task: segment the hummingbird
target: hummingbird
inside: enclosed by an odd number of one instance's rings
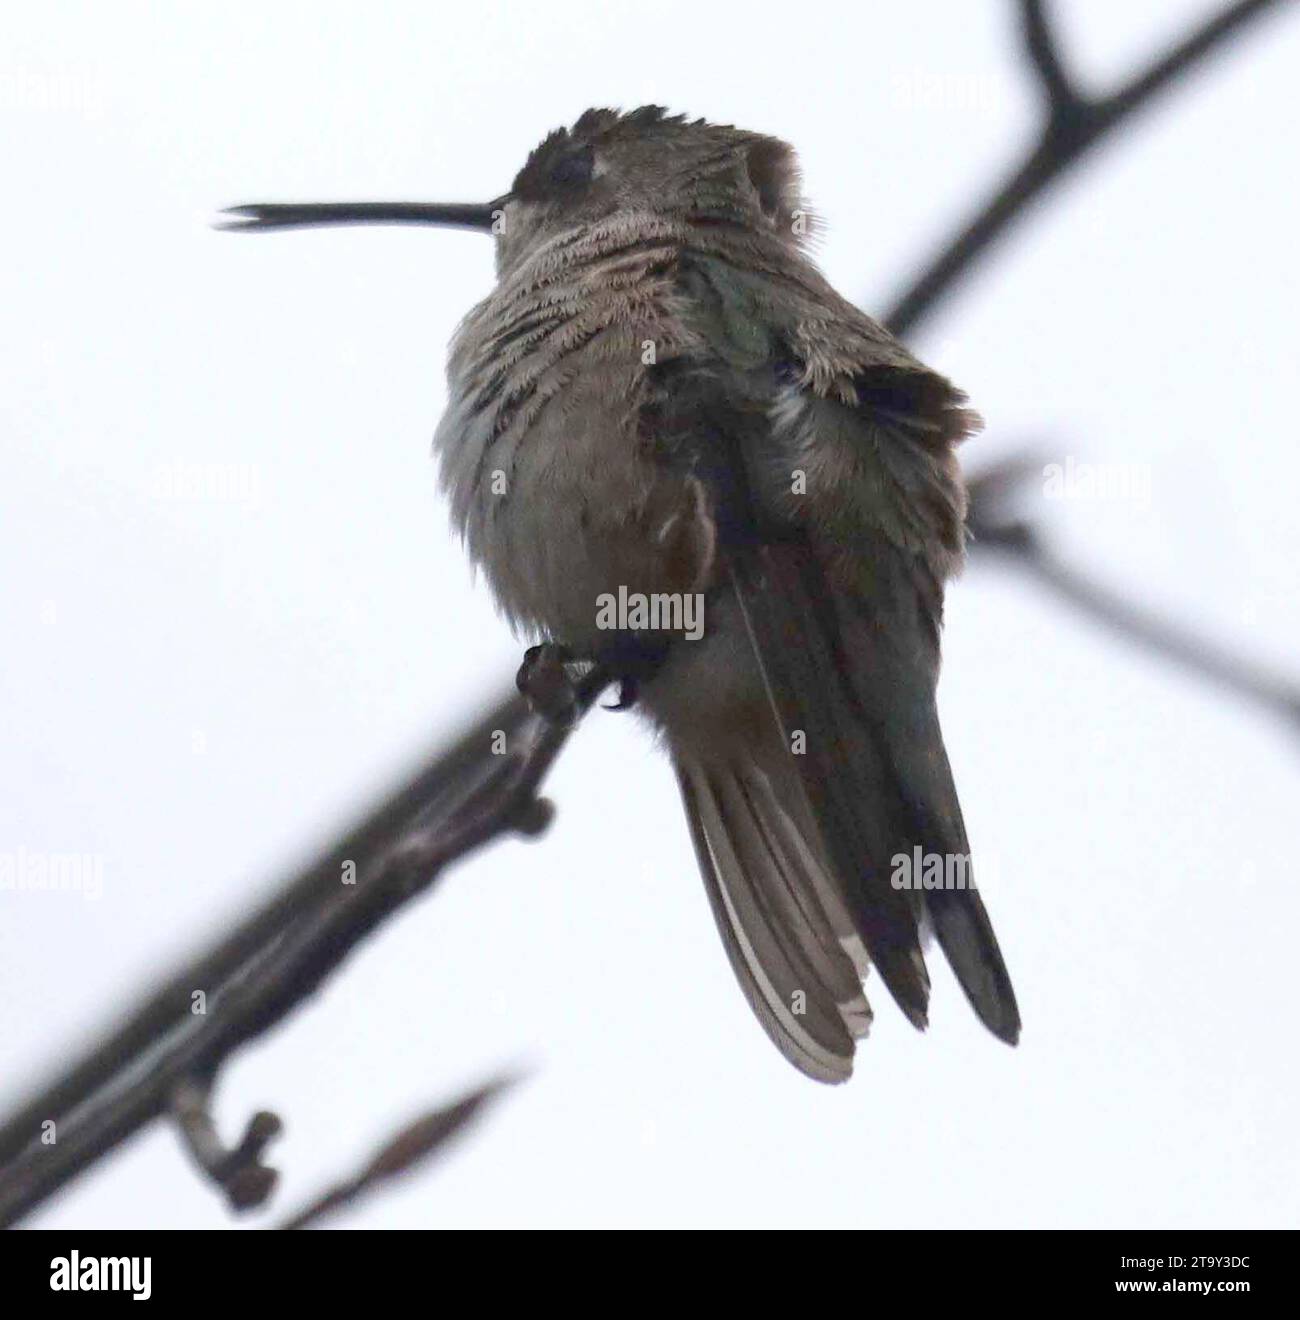
[[[978,1018],[1001,1040],[1015,1045],[1021,1027],[1014,989],[969,865],[970,849],[936,710],[944,587],[964,559],[966,494],[954,450],[980,423],[963,393],[832,288],[809,255],[817,223],[803,202],[796,154],[780,139],[649,107],[589,110],[535,147],[507,193],[485,204],[368,203],[256,204],[231,208],[229,228],[262,230],[326,224],[411,223],[474,229],[495,237],[496,287],[461,322],[449,351],[447,407],[433,442],[454,524],[512,626],[620,675],[672,761],[709,902],[733,971],[755,1016],[787,1061],[818,1082],[844,1082],[873,1017],[863,987],[871,968],[912,1025],[925,1029],[931,986],[922,949],[937,941]],[[704,626],[687,629],[671,605],[699,601]],[[610,601],[642,603],[611,617]]]

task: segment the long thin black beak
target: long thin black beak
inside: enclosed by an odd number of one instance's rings
[[[309,227],[362,224],[406,224],[464,228],[490,233],[503,200],[484,204],[379,203],[323,203],[247,204],[226,209],[220,213],[232,219],[217,222],[216,228],[240,232]]]

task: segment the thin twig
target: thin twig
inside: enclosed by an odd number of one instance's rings
[[[181,1081],[173,1091],[171,1107],[179,1135],[195,1163],[225,1194],[232,1209],[242,1211],[261,1205],[270,1195],[278,1179],[277,1173],[262,1162],[261,1156],[268,1143],[282,1131],[282,1123],[278,1116],[267,1111],[258,1111],[248,1123],[243,1137],[235,1147],[227,1147],[221,1139],[210,1107],[211,1085],[207,1079],[188,1078]]]
[[[1027,53],[1036,71],[1047,100],[1047,113],[1049,118],[1060,118],[1073,112],[1083,104],[1084,99],[1076,89],[1064,66],[1060,51],[1048,18],[1046,0],[1021,0],[1022,24]]]
[[[1053,552],[1038,523],[1020,516],[1016,509],[1030,475],[1041,474],[1042,466],[1023,454],[987,469],[969,483],[970,506],[968,516],[972,553],[982,556],[999,555],[1122,640],[1148,650],[1239,696],[1258,704],[1293,728],[1300,728],[1300,685],[1269,673],[1095,581]]]
[[[278,1226],[283,1229],[296,1229],[313,1226],[330,1215],[353,1204],[380,1185],[409,1172],[445,1148],[448,1143],[479,1115],[485,1105],[514,1083],[515,1079],[507,1078],[485,1084],[450,1105],[425,1114],[406,1126],[380,1148],[358,1172],[332,1186]]]
[[[1026,54],[1047,91],[1048,107],[1040,134],[1021,162],[989,196],[954,238],[948,242],[899,296],[883,320],[896,334],[908,338],[962,277],[966,277],[1011,225],[1025,216],[1036,198],[1082,159],[1089,149],[1137,111],[1192,70],[1194,66],[1267,10],[1280,8],[1281,0],[1237,0],[1112,95],[1094,101],[1076,95],[1066,77],[1041,4],[1022,0],[1022,23]]]

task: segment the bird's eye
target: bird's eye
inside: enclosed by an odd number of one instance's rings
[[[565,187],[579,186],[590,182],[593,174],[594,162],[594,150],[589,144],[567,154],[555,163],[549,173],[549,179],[553,184]]]

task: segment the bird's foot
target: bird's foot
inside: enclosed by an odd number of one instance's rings
[[[556,642],[547,642],[528,648],[516,677],[517,687],[533,708],[550,721],[561,724],[571,724],[577,715],[577,698],[575,686],[567,667],[575,658],[568,647]]]
[[[635,676],[622,676],[619,680],[619,694],[617,700],[603,705],[604,710],[621,711],[631,709],[636,705],[639,694],[639,679]]]

